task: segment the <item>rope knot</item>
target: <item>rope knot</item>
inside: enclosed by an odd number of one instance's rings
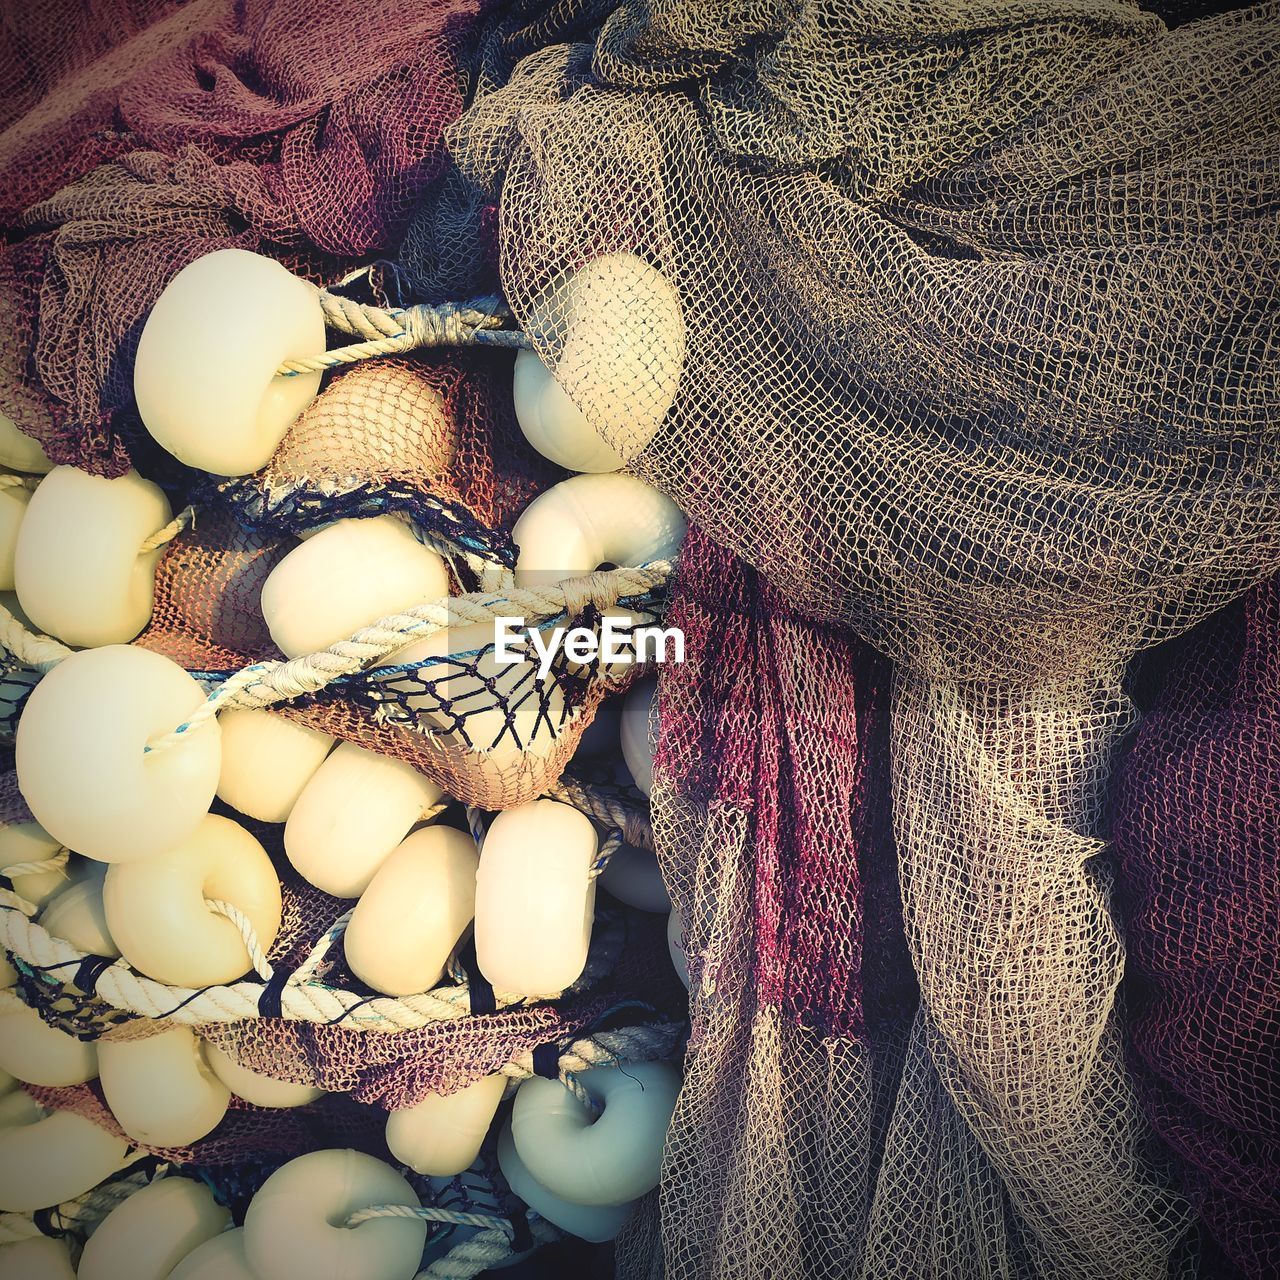
[[[590,573],[562,580],[559,586],[564,596],[567,619],[572,619],[581,616],[590,604],[602,613],[617,603],[619,596],[619,584],[617,576],[609,571],[595,571]]]

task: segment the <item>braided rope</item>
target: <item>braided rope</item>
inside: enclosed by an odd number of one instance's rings
[[[42,477],[7,474],[0,474],[0,490],[11,488],[24,488],[34,491]]]
[[[9,610],[0,605],[0,649],[11,655],[21,663],[34,668],[42,674],[46,673],[74,651],[52,638],[28,630]]]
[[[266,982],[270,982],[274,974],[274,968],[267,959],[266,955],[260,944],[254,925],[245,913],[233,904],[224,900],[206,899],[206,906],[214,913],[223,916],[236,926],[242,937],[252,968]]]
[[[409,307],[387,309],[357,302],[322,289],[317,295],[328,328],[361,337],[362,341],[312,356],[286,360],[276,369],[276,376],[287,377],[325,371],[344,364],[421,349],[445,346],[487,345],[505,347],[524,347],[532,345],[519,331],[500,328],[513,317],[499,298],[490,295],[459,303],[421,304]]]
[[[428,992],[402,997],[366,996],[312,980],[312,973],[348,920],[349,913],[326,932],[303,965],[290,974],[279,993],[279,1016],[288,1021],[347,1024],[363,1030],[388,1033],[416,1029],[470,1016],[470,993],[468,985],[442,986]],[[196,989],[164,985],[140,974],[120,958],[96,974],[95,993],[109,1008],[191,1027],[259,1018],[264,984],[252,981]],[[37,909],[10,891],[0,889],[0,945],[37,973],[74,974],[88,956],[27,917]],[[588,979],[612,966],[623,941],[624,929],[619,921],[603,919],[595,932],[586,973]],[[530,998],[510,992],[494,992],[498,1010],[535,1003]],[[0,992],[0,1005],[12,993]]]
[[[140,545],[139,554],[145,554],[165,546],[186,528],[194,524],[196,513],[195,507],[189,504],[167,524],[144,540]]]
[[[0,869],[0,876],[12,880],[17,877],[55,871],[64,870],[69,860],[69,853],[65,849],[45,859],[11,864]]]
[[[553,586],[509,589],[499,595],[467,595],[423,603],[401,613],[384,617],[324,650],[291,660],[254,663],[229,677],[183,724],[149,742],[145,751],[165,750],[225,709],[261,709],[323,689],[337,679],[362,673],[369,665],[405,647],[413,639],[424,639],[447,628],[521,614],[528,620],[540,621],[564,615],[567,600],[576,599],[583,589],[577,580],[569,579]],[[591,580],[590,599],[602,612],[626,597],[643,596],[665,582],[671,570],[670,562],[658,561],[649,565],[587,575]]]

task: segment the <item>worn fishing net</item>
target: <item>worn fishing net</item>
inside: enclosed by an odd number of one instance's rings
[[[1178,1158],[1180,1177],[1220,1255],[1219,1272],[1260,1280],[1280,1272],[1280,1166],[1276,1159],[1280,1096],[1276,1067],[1280,1044],[1280,1002],[1275,935],[1280,885],[1277,867],[1280,772],[1280,583],[1273,579],[1153,659],[1144,692],[1152,706],[1118,776],[1113,824],[1128,958],[1127,999],[1135,1072],[1154,1126]]]
[[[814,788],[843,792],[855,750],[843,686],[811,639],[764,649],[775,617],[714,655],[728,672],[745,662],[760,678],[741,698],[754,735],[795,737],[784,755],[735,757],[750,789],[742,807],[710,801],[678,766],[680,735],[715,711],[667,670],[655,822],[677,901],[694,915],[694,1046],[668,1157],[662,1246],[669,1275],[1164,1277],[1188,1230],[1188,1209],[1151,1157],[1151,1136],[1125,1069],[1114,1005],[1124,955],[1111,907],[1100,810],[1115,748],[1134,720],[1120,681],[1130,655],[1194,624],[1280,565],[1276,366],[1277,12],[1267,5],[1170,30],[1132,4],[671,4],[523,7],[488,30],[478,98],[449,133],[455,166],[409,231],[404,258],[433,270],[471,213],[498,199],[504,293],[560,382],[607,439],[626,444],[603,406],[608,389],[557,283],[600,254],[632,252],[662,272],[681,302],[683,362],[675,404],[633,468],[672,496],[706,535],[760,572],[791,613],[849,627],[895,661],[890,762],[903,917],[921,999],[874,1170],[875,1057],[847,1026],[805,1027],[772,960],[808,932],[855,953],[863,926],[848,837],[823,889],[784,877],[779,911],[806,905],[801,920],[763,915],[741,876],[819,820],[799,789],[781,790],[781,823],[768,813],[773,781],[807,773]],[[807,700],[761,706],[755,698],[800,682],[823,670]]]

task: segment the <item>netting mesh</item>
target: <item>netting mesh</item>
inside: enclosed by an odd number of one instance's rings
[[[1257,1280],[1280,1272],[1280,1167],[1275,1156],[1280,1097],[1276,1066],[1280,1045],[1280,1006],[1275,943],[1280,884],[1275,861],[1280,841],[1280,582],[1272,580],[1153,660],[1146,694],[1152,705],[1117,780],[1114,832],[1130,970],[1127,991],[1135,1072],[1155,1128],[1179,1159],[1179,1173],[1217,1248],[1242,1276]]]

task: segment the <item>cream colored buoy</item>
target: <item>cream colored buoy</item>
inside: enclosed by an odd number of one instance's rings
[[[108,868],[103,864],[89,863],[78,877],[49,901],[39,918],[40,925],[53,936],[63,939],[78,950],[90,955],[115,958],[121,955],[109,928],[104,903],[104,884]]]
[[[246,1255],[257,1280],[410,1280],[416,1275],[427,1233],[426,1222],[412,1217],[376,1217],[352,1227],[344,1224],[359,1210],[386,1205],[421,1206],[417,1196],[403,1177],[383,1162],[353,1150],[321,1150],[296,1158],[272,1174],[251,1201],[245,1220]]]
[[[93,1043],[83,1041],[45,1022],[36,1010],[25,1005],[13,1004],[0,1011],[0,1068],[24,1083],[48,1087],[64,1087],[84,1083],[98,1076],[98,1057]]]
[[[51,860],[63,851],[63,845],[36,822],[8,824],[0,828],[0,868]],[[13,891],[37,907],[43,907],[52,897],[70,884],[72,876],[70,864],[58,868],[21,874],[12,878]]]
[[[105,1100],[121,1129],[137,1142],[160,1148],[186,1146],[209,1134],[221,1121],[229,1103],[230,1091],[212,1072],[204,1056],[203,1045],[187,1027],[176,1026],[157,1035],[130,1041],[102,1041],[99,1045],[99,1075]]]
[[[448,576],[442,557],[419,542],[408,525],[392,515],[342,520],[322,529],[288,553],[272,571],[262,587],[261,608],[274,642],[290,658],[322,650],[382,618],[426,602],[441,600],[448,594]]]
[[[621,753],[638,788],[647,795],[651,794],[653,782],[653,759],[656,748],[656,714],[654,708],[657,695],[657,680],[638,681],[628,692],[623,705],[620,732]]]
[[[387,1145],[393,1156],[419,1174],[430,1176],[446,1176],[460,1174],[476,1160],[505,1090],[506,1078],[499,1073],[482,1078],[450,1095],[430,1094],[416,1105],[389,1113],[386,1130]]]
[[[0,488],[0,590],[11,591],[15,587],[14,571],[18,536],[33,491],[25,485],[9,484]]]
[[[470,834],[446,827],[432,826],[408,835],[381,864],[357,903],[344,936],[345,957],[354,975],[373,989],[389,995],[404,996],[431,990],[443,976],[446,961],[474,918],[478,852]]]
[[[20,605],[38,629],[76,648],[128,643],[145,628],[152,614],[156,565],[164,546],[144,550],[143,543],[169,523],[173,513],[161,489],[132,471],[110,480],[62,465],[49,472],[30,499],[16,540],[14,577]]]
[[[245,1251],[244,1228],[236,1228],[222,1233],[201,1245],[180,1262],[169,1275],[168,1280],[259,1280],[250,1269]]]
[[[276,1079],[249,1069],[238,1063],[218,1047],[206,1041],[203,1045],[206,1061],[213,1072],[233,1094],[254,1105],[270,1109],[289,1109],[307,1105],[324,1095],[324,1091],[318,1088]]]
[[[316,395],[322,378],[319,372],[277,377],[276,370],[284,361],[322,354],[326,345],[325,324],[316,289],[270,258],[240,249],[225,249],[206,254],[181,270],[165,287],[144,324],[134,365],[134,391],[142,423],[161,446],[187,465],[222,476],[245,475],[264,466],[294,421]]]
[[[667,932],[668,949],[673,967],[685,987],[690,988],[690,978],[687,954],[685,948],[683,921],[678,910],[673,907],[668,919]]]
[[[524,1082],[517,1092],[511,1120],[512,1133],[520,1158],[530,1174],[553,1194],[572,1204],[607,1206],[632,1202],[658,1185],[664,1143],[680,1087],[680,1075],[668,1062],[642,1062],[588,1070],[577,1079],[600,1111],[597,1117],[560,1081],[534,1077]]]
[[[285,825],[284,842],[286,853],[296,870],[311,883],[336,897],[358,898],[368,887],[374,875],[419,819],[444,796],[437,784],[404,762],[343,742],[331,753],[303,789]]]
[[[167,1280],[173,1270],[191,1252],[223,1231],[232,1222],[230,1212],[216,1202],[208,1186],[191,1179],[171,1175],[157,1180],[131,1194],[102,1220],[86,1242],[77,1273],[77,1280]]]
[[[129,1147],[126,1141],[106,1132],[88,1119],[69,1111],[46,1112],[27,1093],[15,1092],[0,1099],[0,1212],[30,1213],[77,1198],[119,1170]]]
[[[623,252],[600,256],[566,278],[534,307],[528,328],[557,350],[554,377],[536,353],[522,350],[517,357],[513,385],[516,414],[523,433],[537,451],[570,471],[614,472],[650,444],[674,403],[685,359],[685,332],[679,297],[664,275],[635,254]]]
[[[512,1192],[535,1212],[567,1233],[592,1243],[601,1243],[615,1239],[634,1211],[635,1203],[616,1206],[582,1206],[565,1201],[540,1184],[530,1173],[517,1151],[508,1121],[500,1133],[497,1148],[499,1166]]]
[[[21,430],[11,418],[0,411],[0,468],[18,472],[42,475],[51,470],[54,465],[39,442]]]
[[[280,883],[271,860],[257,839],[233,820],[208,813],[192,835],[172,849],[151,858],[113,865],[107,873],[104,895],[107,923],[123,957],[136,969],[159,982],[189,988],[226,984],[242,977],[253,967],[241,930],[233,920],[209,907],[211,901],[227,902],[247,916],[263,954],[270,949],[280,926],[282,907]]]
[[[164,749],[146,752],[147,743],[181,725],[205,700],[201,688],[185,671],[161,655],[122,644],[73,654],[55,667],[34,687],[16,731],[16,764],[19,788],[37,821],[58,841],[82,854],[108,862],[150,857],[182,844],[202,821],[214,796],[220,765],[219,730],[212,718]]]
[[[556,994],[576,981],[584,969],[590,944],[596,884],[589,874],[597,852],[597,835],[589,819],[571,806],[542,798],[498,814],[485,836],[477,878],[475,938],[478,968],[496,990],[530,997]]]
[[[627,905],[642,911],[665,914],[671,910],[671,904],[657,859],[653,851],[623,844],[613,853],[600,876],[600,886],[612,896]]]
[[[65,1240],[39,1236],[0,1246],[0,1280],[77,1280],[76,1273],[71,1263],[69,1247]]]
[[[220,799],[248,817],[271,823],[284,823],[305,785],[324,761],[335,741],[332,736],[273,711],[254,709],[233,709],[220,712],[218,719],[221,729],[221,770],[217,793]]]

